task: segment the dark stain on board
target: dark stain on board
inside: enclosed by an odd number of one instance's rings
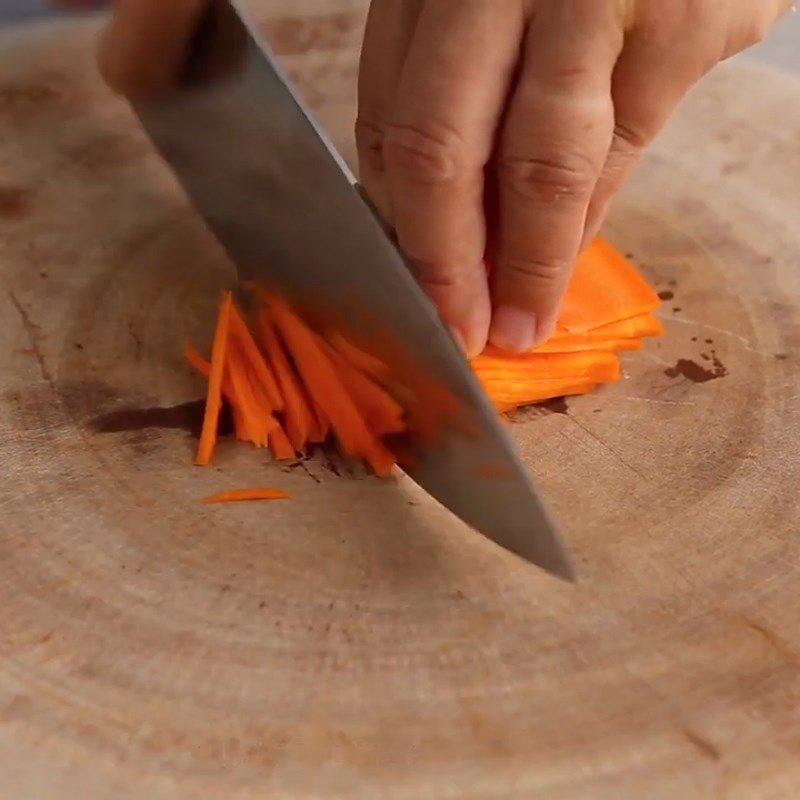
[[[91,420],[89,426],[94,433],[104,434],[126,432],[137,432],[149,429],[174,430],[183,430],[198,438],[202,429],[205,401],[201,399],[166,407],[134,408],[124,408],[112,411]],[[225,416],[219,433],[227,433],[231,431],[230,420]]]
[[[663,290],[658,293],[658,297],[663,301],[668,301],[673,299],[675,295],[673,291],[667,290]]]
[[[29,192],[21,187],[13,186],[0,186],[0,220],[15,221],[24,218],[29,212]]]
[[[713,352],[710,358],[710,366],[706,367],[690,359],[679,359],[674,366],[669,368],[664,371],[665,375],[671,378],[675,378],[682,377],[694,383],[704,383],[727,376],[729,371]]]

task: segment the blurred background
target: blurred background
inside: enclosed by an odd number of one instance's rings
[[[800,14],[791,12],[779,27],[775,29],[767,41],[749,53],[747,57],[755,57],[762,61],[800,73]],[[54,15],[52,9],[48,9],[44,0],[0,0],[0,23],[27,19],[31,20]],[[297,0],[302,4],[303,0]]]

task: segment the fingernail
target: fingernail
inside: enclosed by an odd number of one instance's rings
[[[501,306],[494,311],[491,326],[489,340],[494,346],[512,353],[525,353],[533,348],[536,335],[537,319],[535,313],[511,306]]]

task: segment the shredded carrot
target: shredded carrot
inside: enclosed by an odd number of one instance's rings
[[[334,440],[346,455],[365,460],[379,476],[389,475],[401,454],[399,441],[393,440],[397,455],[383,441],[391,434],[413,432],[414,436],[436,436],[443,423],[460,428],[458,403],[430,376],[421,376],[400,352],[388,365],[338,331],[315,332],[288,302],[252,286],[260,305],[255,315],[255,335],[242,311],[225,292],[214,337],[210,362],[189,344],[185,350],[187,360],[208,382],[206,411],[196,463],[208,464],[214,454],[222,397],[230,404],[237,439],[268,447],[276,460],[293,459],[310,445]],[[472,370],[501,414],[557,397],[584,394],[620,378],[620,361],[616,353],[640,349],[646,337],[662,335],[663,323],[652,314],[659,304],[658,297],[637,270],[605,240],[597,239],[578,260],[555,334],[544,344],[528,354],[512,355],[490,347],[471,362]],[[208,502],[226,502],[232,499],[269,499],[258,494],[274,490],[244,490],[222,495]],[[470,435],[466,420],[463,431]]]
[[[201,501],[205,504],[214,504],[249,501],[290,499],[290,494],[278,488],[249,488],[224,491],[207,497]]]
[[[219,421],[222,404],[222,386],[228,346],[229,327],[232,302],[232,296],[230,292],[225,292],[222,301],[214,338],[208,383],[204,420],[196,460],[197,465],[207,465],[211,463],[216,444]]]

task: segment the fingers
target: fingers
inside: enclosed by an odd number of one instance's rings
[[[524,352],[548,337],[554,329],[559,308],[582,237],[588,206],[611,143],[614,122],[610,79],[623,42],[623,23],[616,4],[584,0],[539,5],[527,39],[520,79],[509,109],[499,151],[500,239],[497,267],[492,281],[494,309],[490,342],[511,352]]]
[[[384,150],[392,212],[400,244],[414,266],[418,278],[469,355],[477,355],[485,346],[491,313],[485,264],[486,229],[483,204],[484,168],[492,153],[494,137],[518,54],[524,23],[520,0],[428,0],[421,14],[401,76],[392,123],[386,135]]]
[[[761,40],[771,25],[792,6],[791,0],[765,0],[757,10],[746,3],[735,9],[725,25],[698,24],[688,27],[683,24],[671,30],[665,28],[663,16],[644,15],[633,28],[614,72],[612,92],[616,115],[613,141],[589,208],[582,245],[586,247],[598,233],[613,199],[623,186],[649,146],[692,86],[719,61],[743,50]],[[712,30],[724,30],[727,34],[719,40],[708,35]]]
[[[116,0],[114,15],[102,38],[99,51],[100,68],[107,82],[118,92],[129,95],[135,95],[164,89],[177,79],[185,63],[187,52],[202,16],[208,5],[207,0]]]
[[[356,126],[356,140],[359,157],[359,180],[381,215],[387,222],[391,221],[383,146],[385,133],[391,119],[402,70],[424,0],[373,0],[369,12],[359,68],[359,111]]]

